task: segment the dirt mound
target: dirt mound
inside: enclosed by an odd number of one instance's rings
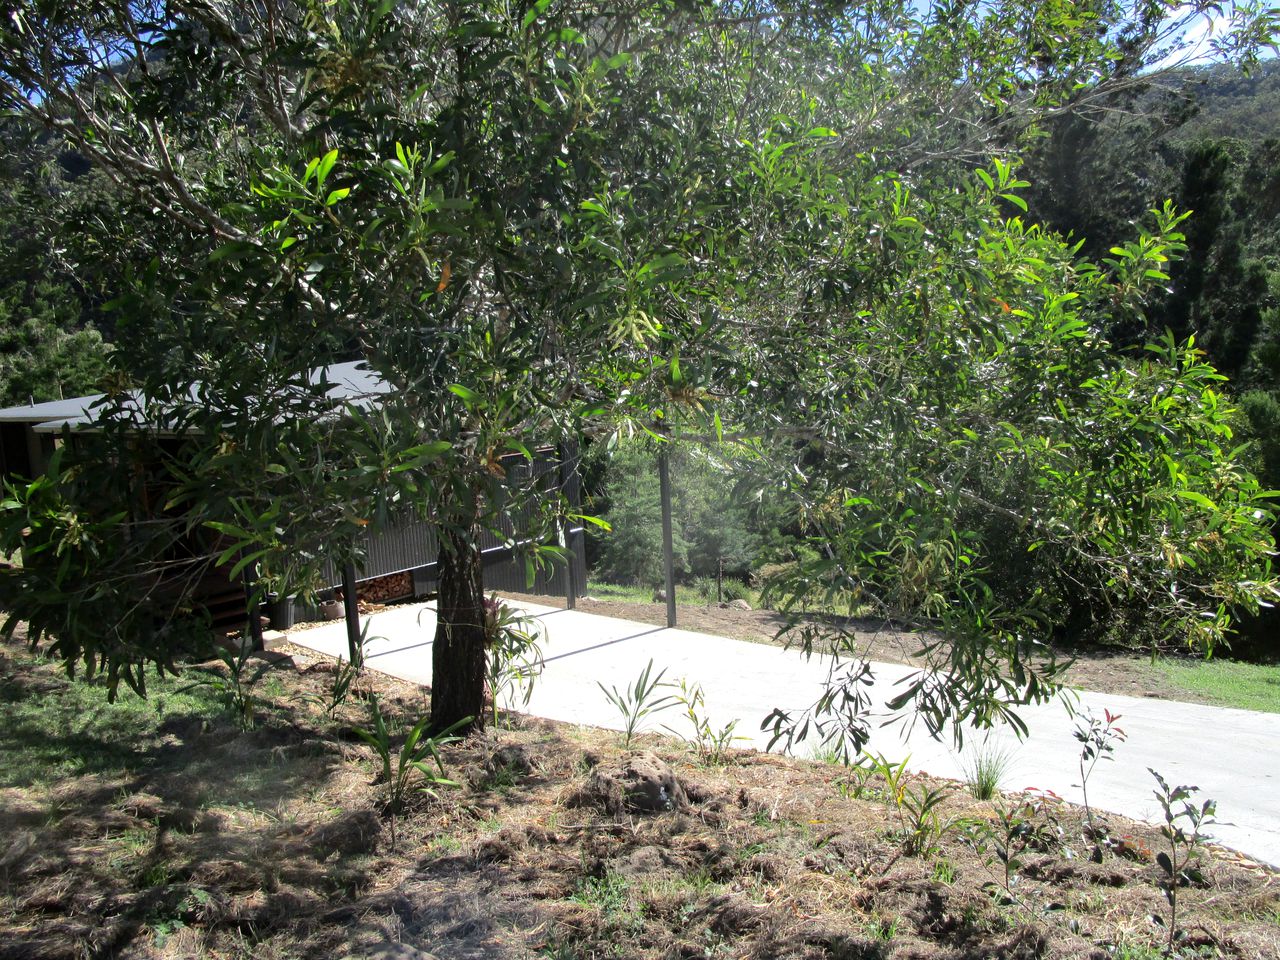
[[[571,795],[568,802],[571,807],[594,807],[616,816],[627,812],[638,813],[661,813],[677,811],[687,807],[688,799],[685,789],[668,764],[652,752],[645,752],[595,767],[585,786]]]

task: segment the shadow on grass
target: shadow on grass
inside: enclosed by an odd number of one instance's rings
[[[4,933],[0,956],[61,957],[110,955],[145,935],[160,940],[180,932],[201,939],[203,954],[218,930],[259,940],[310,915],[323,916],[338,901],[363,894],[370,884],[369,861],[382,829],[376,813],[359,805],[345,811],[316,801],[316,793],[343,771],[343,747],[316,729],[316,716],[290,702],[271,704],[257,729],[241,732],[217,698],[201,688],[179,693],[186,678],[159,682],[148,701],[125,694],[109,705],[103,684],[69,680],[46,667],[0,652],[0,911],[16,919]]]

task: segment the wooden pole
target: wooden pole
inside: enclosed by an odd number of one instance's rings
[[[662,520],[665,585],[668,629],[676,627],[677,621],[675,589],[671,493],[669,462],[667,447],[665,443],[659,448],[658,459]]]
[[[349,563],[343,566],[342,579],[343,598],[349,649],[349,662],[358,668],[362,666],[361,628],[359,616],[355,564]]]
[[[255,601],[255,592],[251,584],[256,578],[256,565],[251,565],[243,571],[242,576],[246,601],[249,633],[253,650],[260,652],[265,649],[265,643],[260,614],[260,604]]]
[[[566,548],[568,552],[568,562],[566,572],[566,601],[568,610],[575,609],[579,589],[577,565],[580,557],[584,557],[582,529],[566,518],[562,518]],[[578,472],[578,444],[574,441],[568,441],[561,445],[559,466],[561,487],[571,510],[576,513],[581,513],[581,490]]]

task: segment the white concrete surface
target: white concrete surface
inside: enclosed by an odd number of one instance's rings
[[[619,729],[622,718],[596,685],[628,687],[651,658],[667,681],[683,678],[702,685],[713,727],[738,720],[738,733],[751,739],[738,745],[765,747],[769,735],[760,731],[761,720],[776,707],[801,712],[817,700],[830,664],[775,647],[547,607],[523,605],[544,626],[544,667],[526,711],[548,719]],[[1200,797],[1218,800],[1218,824],[1210,830],[1216,841],[1271,865],[1280,865],[1280,715],[1167,701],[1084,692],[1076,709],[1117,713],[1128,740],[1116,746],[1115,760],[1099,762],[1088,784],[1093,807],[1156,823],[1160,816],[1149,766],[1171,783],[1199,785]],[[1042,788],[1079,803],[1079,744],[1072,735],[1074,723],[1061,701],[1020,710],[1032,733],[1021,743],[1007,728],[991,732],[991,741],[1014,754],[1004,789]],[[435,614],[430,604],[397,606],[370,616],[365,660],[370,667],[406,680],[430,684]],[[919,723],[913,731],[898,724],[874,728],[868,749],[897,761],[910,754],[910,769],[963,780],[963,761],[946,742],[933,741]],[[291,630],[289,641],[335,656],[346,656],[347,644],[344,621]],[[901,665],[877,664],[872,697],[881,705],[893,695],[893,683],[913,671]],[[661,713],[647,725],[652,730],[666,724],[681,730],[676,710]],[[970,744],[983,735],[969,733]]]

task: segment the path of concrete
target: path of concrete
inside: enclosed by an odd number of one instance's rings
[[[618,729],[622,719],[596,684],[627,688],[651,659],[668,681],[682,678],[703,685],[709,718],[715,728],[737,719],[743,746],[766,747],[769,735],[760,731],[761,720],[775,707],[801,712],[814,703],[830,670],[827,663],[775,647],[525,603],[524,609],[542,624],[545,665],[526,711],[547,719]],[[1280,867],[1280,715],[1083,691],[1077,709],[1116,713],[1129,739],[1116,747],[1115,761],[1099,763],[1088,784],[1094,807],[1155,823],[1160,815],[1148,767],[1158,770],[1171,784],[1198,784],[1202,797],[1218,800],[1218,824],[1210,830],[1217,841],[1264,862]],[[1032,734],[1021,743],[1007,728],[990,733],[990,745],[1013,755],[1004,788],[1042,787],[1079,803],[1079,744],[1073,736],[1074,723],[1061,701],[1021,710]],[[368,617],[367,665],[405,680],[430,684],[435,612],[430,604],[393,606]],[[928,736],[921,723],[913,731],[896,724],[875,728],[868,749],[898,760],[910,754],[910,769],[963,780],[966,757]],[[345,624],[338,622],[290,631],[289,641],[336,657],[347,654]],[[913,671],[901,665],[877,664],[873,700],[881,705],[893,695],[893,684]],[[667,724],[680,731],[680,719],[674,710],[657,715],[649,728]]]

